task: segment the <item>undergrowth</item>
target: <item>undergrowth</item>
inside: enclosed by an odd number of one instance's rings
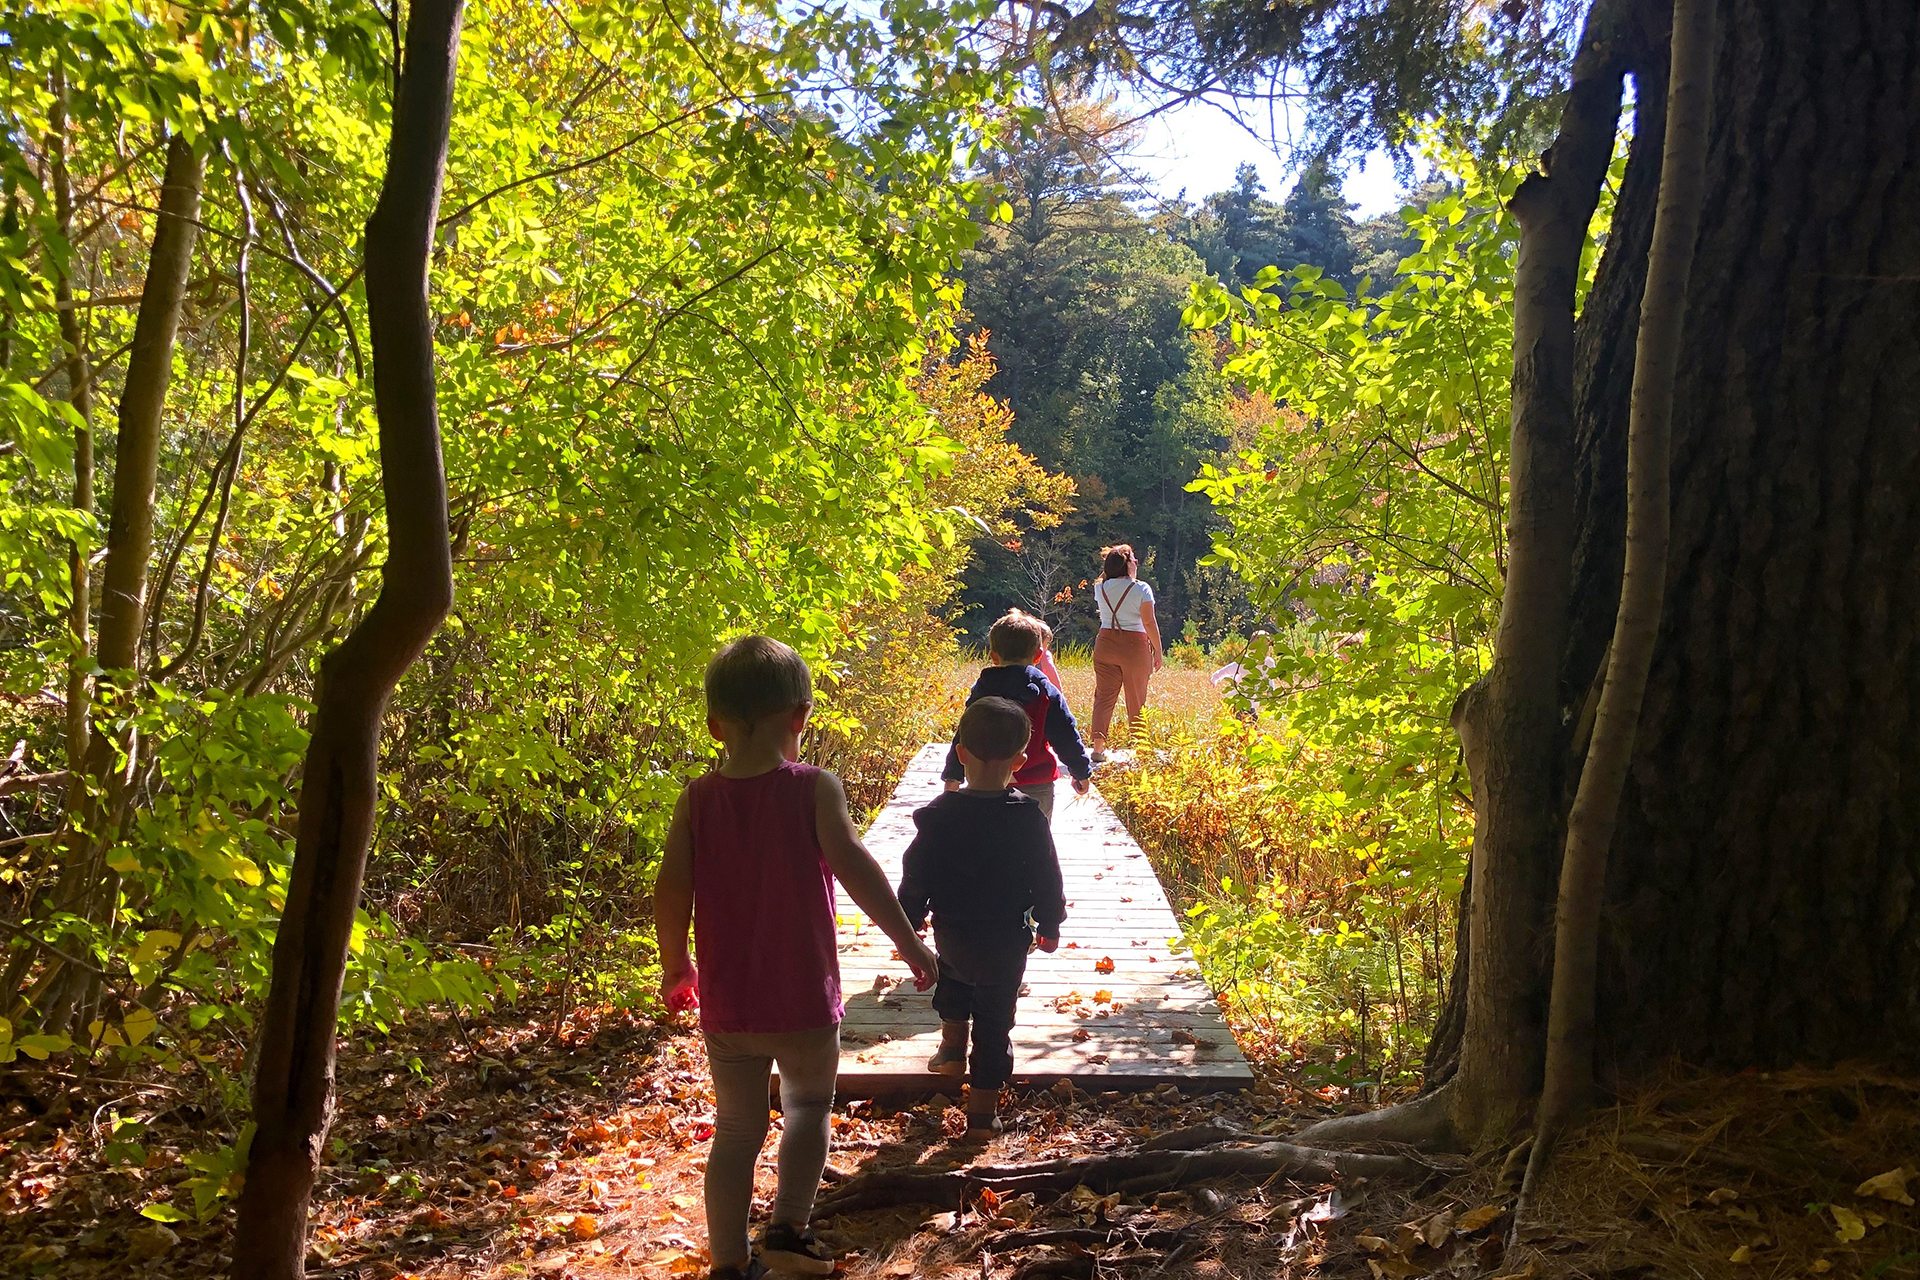
[[[1341,759],[1289,732],[1222,713],[1209,718],[1172,715],[1150,707],[1128,763],[1101,773],[1101,789],[1147,852],[1183,919],[1186,939],[1247,1049],[1270,1059],[1297,1059],[1309,1081],[1346,1087],[1402,1082],[1418,1075],[1428,1034],[1445,996],[1460,865],[1458,851],[1410,840],[1401,814],[1356,803],[1343,789]]]

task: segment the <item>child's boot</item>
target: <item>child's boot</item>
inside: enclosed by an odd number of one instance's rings
[[[972,1085],[968,1086],[966,1103],[967,1135],[972,1138],[986,1138],[1001,1131],[1002,1126],[997,1114],[999,1089],[983,1089]]]
[[[929,1072],[943,1075],[956,1076],[963,1074],[966,1068],[966,1053],[969,1021],[942,1020],[942,1037],[940,1047],[927,1063]]]

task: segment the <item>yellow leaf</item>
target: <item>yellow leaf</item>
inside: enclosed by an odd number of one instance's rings
[[[1110,990],[1101,989],[1095,992],[1093,998],[1096,1003],[1111,1003],[1112,999],[1112,994]]]
[[[1867,1227],[1861,1217],[1850,1208],[1836,1204],[1828,1206],[1838,1228],[1834,1233],[1835,1239],[1842,1243],[1848,1243],[1862,1239],[1866,1233]]]
[[[1831,1270],[1833,1265],[1830,1260],[1822,1258],[1814,1261],[1809,1265],[1809,1270],[1816,1274],[1823,1274]]]
[[[153,1034],[157,1027],[157,1019],[155,1014],[143,1006],[136,1006],[123,1017],[123,1029],[129,1044],[137,1045]]]
[[[1750,1261],[1752,1256],[1752,1249],[1746,1245],[1741,1245],[1729,1255],[1729,1261],[1733,1263],[1746,1263]]]
[[[132,958],[133,964],[147,964],[178,947],[181,941],[181,934],[166,930],[150,930],[145,933]]]
[[[1856,1188],[1855,1194],[1864,1197],[1873,1197],[1912,1206],[1916,1202],[1907,1189],[1907,1183],[1913,1175],[1910,1170],[1900,1167],[1866,1180]]]
[[[1504,1206],[1499,1204],[1487,1204],[1471,1210],[1461,1216],[1455,1225],[1456,1231],[1464,1235],[1482,1230],[1505,1212]]]
[[[1115,970],[1115,963],[1111,957],[1103,957],[1096,961],[1094,968],[1096,972],[1102,974],[1112,974]]]
[[[1705,1198],[1709,1204],[1718,1206],[1738,1198],[1739,1192],[1731,1188],[1721,1187],[1710,1192]]]

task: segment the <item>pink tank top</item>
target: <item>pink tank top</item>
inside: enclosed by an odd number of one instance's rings
[[[715,771],[688,785],[693,855],[695,912],[694,928],[702,1029],[706,1031],[778,1033],[814,1029],[838,1022],[843,1014],[836,942],[833,881],[817,839],[815,809],[818,768],[790,762],[751,778],[731,778]]]

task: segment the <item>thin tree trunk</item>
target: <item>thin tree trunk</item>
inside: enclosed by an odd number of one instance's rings
[[[138,315],[120,408],[113,500],[103,578],[98,644],[99,665],[110,672],[134,668],[144,619],[148,564],[152,552],[154,501],[163,413],[172,370],[172,357],[197,230],[204,162],[190,142],[177,134],[170,140],[156,233]]]
[[[1524,1115],[1539,1085],[1544,1035],[1544,939],[1560,808],[1560,674],[1569,621],[1574,520],[1574,312],[1581,257],[1612,152],[1622,96],[1623,4],[1601,0],[1589,14],[1558,136],[1537,173],[1525,179],[1510,204],[1521,231],[1514,278],[1514,354],[1508,567],[1492,667],[1456,710],[1474,782],[1476,819],[1467,953],[1462,1034],[1449,1112],[1456,1137],[1470,1147],[1501,1139]]]
[[[48,132],[49,169],[58,230],[62,243],[58,252],[49,254],[62,339],[67,349],[68,398],[81,422],[75,433],[73,508],[91,513],[94,497],[91,372],[72,285],[75,252],[69,242],[74,214],[68,159],[68,92],[62,69],[54,70]],[[68,806],[71,810],[83,802],[90,726],[91,683],[89,643],[91,600],[87,549],[77,541],[69,551],[70,595],[68,618],[70,653],[66,694],[66,753],[70,775]]]
[[[143,620],[148,561],[152,551],[153,511],[162,423],[175,343],[198,226],[204,162],[190,142],[178,133],[170,140],[156,227],[119,409],[114,485],[103,575],[95,656],[104,686],[135,665]],[[91,727],[77,822],[70,810],[61,874],[51,899],[56,907],[84,911],[99,880],[99,856],[112,835],[117,807],[116,743],[100,724]],[[35,1003],[43,1010],[45,1024],[58,1029],[85,981],[84,975],[62,971],[56,959],[36,985]],[[11,1006],[26,969],[24,954],[16,956],[0,985]]]
[[[1607,863],[1662,614],[1669,541],[1671,420],[1690,275],[1703,199],[1711,98],[1714,0],[1675,0],[1663,157],[1657,208],[1636,346],[1628,438],[1627,520],[1622,587],[1602,690],[1568,828],[1560,880],[1545,1079],[1522,1198],[1523,1207],[1567,1124],[1590,1100],[1593,1084],[1596,952]]]
[[[445,477],[440,447],[427,273],[446,160],[463,0],[416,0],[409,13],[404,64],[396,84],[386,178],[366,233],[366,284],[390,551],[380,595],[358,626],[323,660],[300,801],[296,856],[274,954],[272,985],[263,1019],[254,1093],[255,1132],[238,1217],[232,1274],[249,1280],[290,1280],[303,1274],[308,1205],[331,1117],[338,1003],[375,814],[379,732],[386,701],[451,607],[453,590]]]

